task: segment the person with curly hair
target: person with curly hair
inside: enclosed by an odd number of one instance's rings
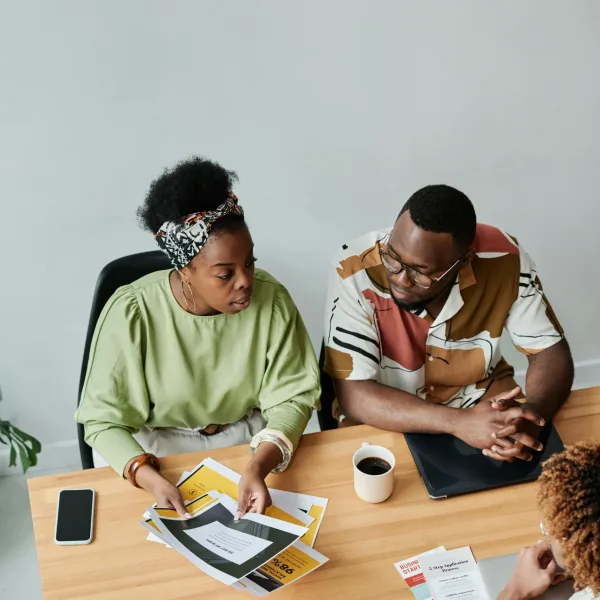
[[[138,215],[142,226],[152,233],[160,249],[165,252],[174,268],[153,273],[117,290],[102,311],[94,335],[77,420],[85,426],[86,442],[93,447],[96,466],[107,463],[134,485],[150,492],[160,506],[171,507],[188,517],[179,489],[161,476],[158,457],[248,443],[253,454],[239,484],[239,517],[246,512],[264,512],[271,500],[264,480],[268,473],[285,470],[320,396],[319,372],[315,354],[298,310],[285,287],[268,273],[255,267],[254,243],[238,200],[232,190],[236,174],[209,160],[193,157],[166,171],[153,182]]]
[[[540,479],[538,497],[541,513],[541,527],[546,539],[534,546],[525,549],[520,553],[517,565],[509,583],[497,600],[526,600],[540,596],[552,585],[572,576],[577,592],[571,600],[592,600],[600,597],[600,442],[582,442],[567,448],[564,452],[553,456],[544,465]]]

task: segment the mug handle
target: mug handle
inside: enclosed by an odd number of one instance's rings
[[[370,442],[363,442],[361,445],[362,448],[366,447],[371,445]]]

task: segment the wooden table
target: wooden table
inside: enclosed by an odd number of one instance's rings
[[[450,549],[470,544],[477,559],[516,551],[540,538],[535,483],[497,489],[441,501],[429,500],[402,435],[360,426],[304,436],[291,470],[267,480],[270,486],[329,498],[329,505],[315,547],[331,559],[328,564],[277,594],[277,598],[309,598],[333,600],[409,599],[413,597],[392,563],[443,544]],[[107,468],[29,479],[29,488],[44,600],[160,600],[208,598],[212,600],[250,598],[211,579],[174,551],[145,540],[146,532],[138,523],[144,510],[152,501],[146,492],[134,489]],[[359,500],[353,492],[351,456],[364,440],[389,447],[397,459],[395,491],[391,499],[381,505],[369,505]],[[97,512],[94,542],[88,546],[56,546],[53,541],[57,494],[61,488],[89,487],[97,491]],[[558,431],[566,444],[600,435],[600,391],[599,387],[574,392],[555,420]],[[194,466],[209,454],[197,453],[168,458],[163,461],[166,477],[175,482],[183,470]],[[241,446],[210,452],[212,457],[240,473],[248,459],[248,448]]]

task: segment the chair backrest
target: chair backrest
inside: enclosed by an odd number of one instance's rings
[[[87,370],[89,355],[91,344],[98,319],[106,303],[118,288],[131,283],[153,272],[170,268],[171,264],[165,254],[160,251],[152,251],[125,256],[113,261],[105,266],[99,275],[94,293],[84,349],[80,378],[77,404],[79,404]],[[84,427],[78,423],[78,434],[80,453],[83,469],[94,468],[91,447],[84,441]]]
[[[318,419],[322,431],[336,429],[338,426],[337,422],[332,413],[333,405],[335,398],[335,390],[332,378],[324,371],[325,349],[324,340],[320,350],[319,361],[321,392],[321,409],[318,413]]]

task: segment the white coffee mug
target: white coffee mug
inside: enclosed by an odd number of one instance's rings
[[[370,503],[378,503],[387,500],[393,492],[394,482],[394,477],[395,457],[391,451],[381,446],[376,445],[372,445],[368,442],[364,442],[359,450],[356,451],[353,457],[354,481],[354,486],[356,494],[363,500]],[[372,457],[383,459],[391,466],[390,470],[382,474],[376,475],[367,474],[359,470],[357,466],[363,459]]]

